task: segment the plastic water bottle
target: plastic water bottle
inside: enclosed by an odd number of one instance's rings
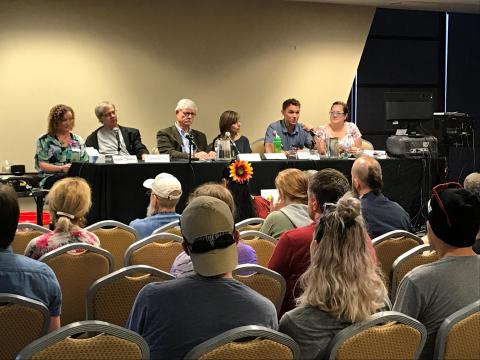
[[[280,136],[278,135],[276,131],[273,132],[274,137],[273,142],[274,152],[277,153],[281,153],[282,151],[282,144]]]

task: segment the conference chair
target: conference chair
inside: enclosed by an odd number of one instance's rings
[[[71,360],[78,359],[112,360],[135,359],[149,359],[150,355],[148,345],[144,339],[138,334],[132,331],[113,324],[101,321],[87,320],[70,324],[48,334],[26,346],[18,355],[17,360],[32,359],[32,360],[59,359]]]
[[[182,236],[181,230],[179,224],[179,220],[176,220],[171,222],[160,227],[153,231],[152,235],[162,233],[170,233],[178,236]]]
[[[236,266],[238,267],[233,270],[233,277],[244,284],[270,300],[275,306],[278,312],[280,309],[285,295],[286,287],[286,282],[282,275],[274,271],[262,266],[253,264],[244,264]]]
[[[445,359],[480,359],[480,299],[463,308],[449,316],[443,321],[437,333],[434,354],[434,359],[444,360]]]
[[[28,223],[19,223],[17,227],[17,231],[16,231],[14,239],[11,245],[14,253],[23,255],[27,246],[31,240],[45,233],[51,232],[46,228],[36,224]]]
[[[133,228],[120,222],[112,220],[105,220],[92,224],[84,229],[97,235],[100,241],[100,246],[104,249],[108,251],[113,255],[115,262],[115,270],[119,269],[122,263],[124,254],[126,250],[130,245],[139,240],[138,232]]]
[[[414,247],[398,257],[394,262],[391,269],[390,280],[390,297],[394,300],[400,283],[404,276],[413,269],[421,265],[433,262],[439,259],[438,255],[431,245],[425,244]]]
[[[166,233],[160,233],[158,234],[152,235],[138,241],[130,246],[125,253],[123,262],[124,266],[137,265],[148,265],[169,273],[175,259],[183,250],[182,241],[183,243],[183,238],[174,234]]]
[[[418,321],[410,317],[394,311],[387,311],[374,314],[367,320],[349,326],[337,333],[328,345],[325,358],[332,360],[337,359],[365,360],[376,359],[417,359],[421,353],[426,340],[427,334],[425,326]]]
[[[364,150],[374,150],[374,146],[373,145],[370,141],[363,139],[362,138],[362,142],[361,149]]]
[[[272,359],[299,359],[300,355],[300,351],[297,343],[290,337],[277,331],[262,326],[252,325],[239,327],[229,330],[198,345],[188,352],[184,358],[186,360],[194,360],[198,359],[207,360],[240,359],[263,359],[267,360]]]
[[[42,336],[48,332],[50,320],[50,313],[47,307],[41,302],[20,295],[5,293],[0,293],[0,325],[1,333],[0,359],[14,359],[20,350],[34,340]]]
[[[411,249],[419,245],[424,245],[423,241],[417,236],[407,231],[401,230],[394,230],[373,239],[372,244],[375,250],[377,259],[381,267],[387,287],[389,287],[389,279],[393,262],[402,254]]]
[[[261,227],[264,222],[264,219],[259,217],[253,217],[255,218],[251,218],[245,219],[235,224],[235,227],[237,231],[248,231],[250,230],[259,231]]]
[[[264,138],[262,137],[263,138],[259,138],[254,141],[250,143],[250,148],[251,146],[252,153],[256,153],[263,154],[264,152]]]
[[[240,240],[246,244],[252,246],[256,252],[257,264],[261,265],[266,267],[273,253],[277,240],[270,236],[259,231],[250,230],[248,231],[240,231]]]
[[[87,293],[86,306],[86,320],[98,320],[105,321],[120,326],[125,326],[130,312],[137,295],[142,288],[149,283],[154,282],[159,282],[167,280],[174,279],[174,277],[168,273],[146,265],[135,265],[120,269],[97,280],[91,285]]]
[[[60,285],[62,293],[62,309],[61,320],[62,324],[67,324],[85,319],[85,298],[90,285],[100,278],[112,272],[114,265],[114,261],[113,257],[107,250],[83,243],[75,243],[60,247],[42,256],[39,261],[46,263],[55,273]]]

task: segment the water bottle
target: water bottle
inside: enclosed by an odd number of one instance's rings
[[[280,136],[278,135],[276,131],[273,132],[274,137],[273,142],[274,152],[277,153],[281,153],[282,151],[282,144]]]

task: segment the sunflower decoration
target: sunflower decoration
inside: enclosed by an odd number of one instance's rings
[[[230,172],[230,178],[234,181],[241,184],[248,182],[252,177],[253,173],[253,169],[251,165],[251,164],[244,160],[236,160],[229,166]]]

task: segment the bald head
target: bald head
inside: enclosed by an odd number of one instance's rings
[[[472,192],[478,196],[480,196],[480,173],[477,172],[469,174],[465,179],[464,182],[464,188]]]
[[[352,184],[357,192],[361,195],[371,191],[375,193],[380,193],[383,185],[382,178],[382,173],[381,166],[375,158],[367,156],[361,156],[353,163],[351,172],[352,178]]]

